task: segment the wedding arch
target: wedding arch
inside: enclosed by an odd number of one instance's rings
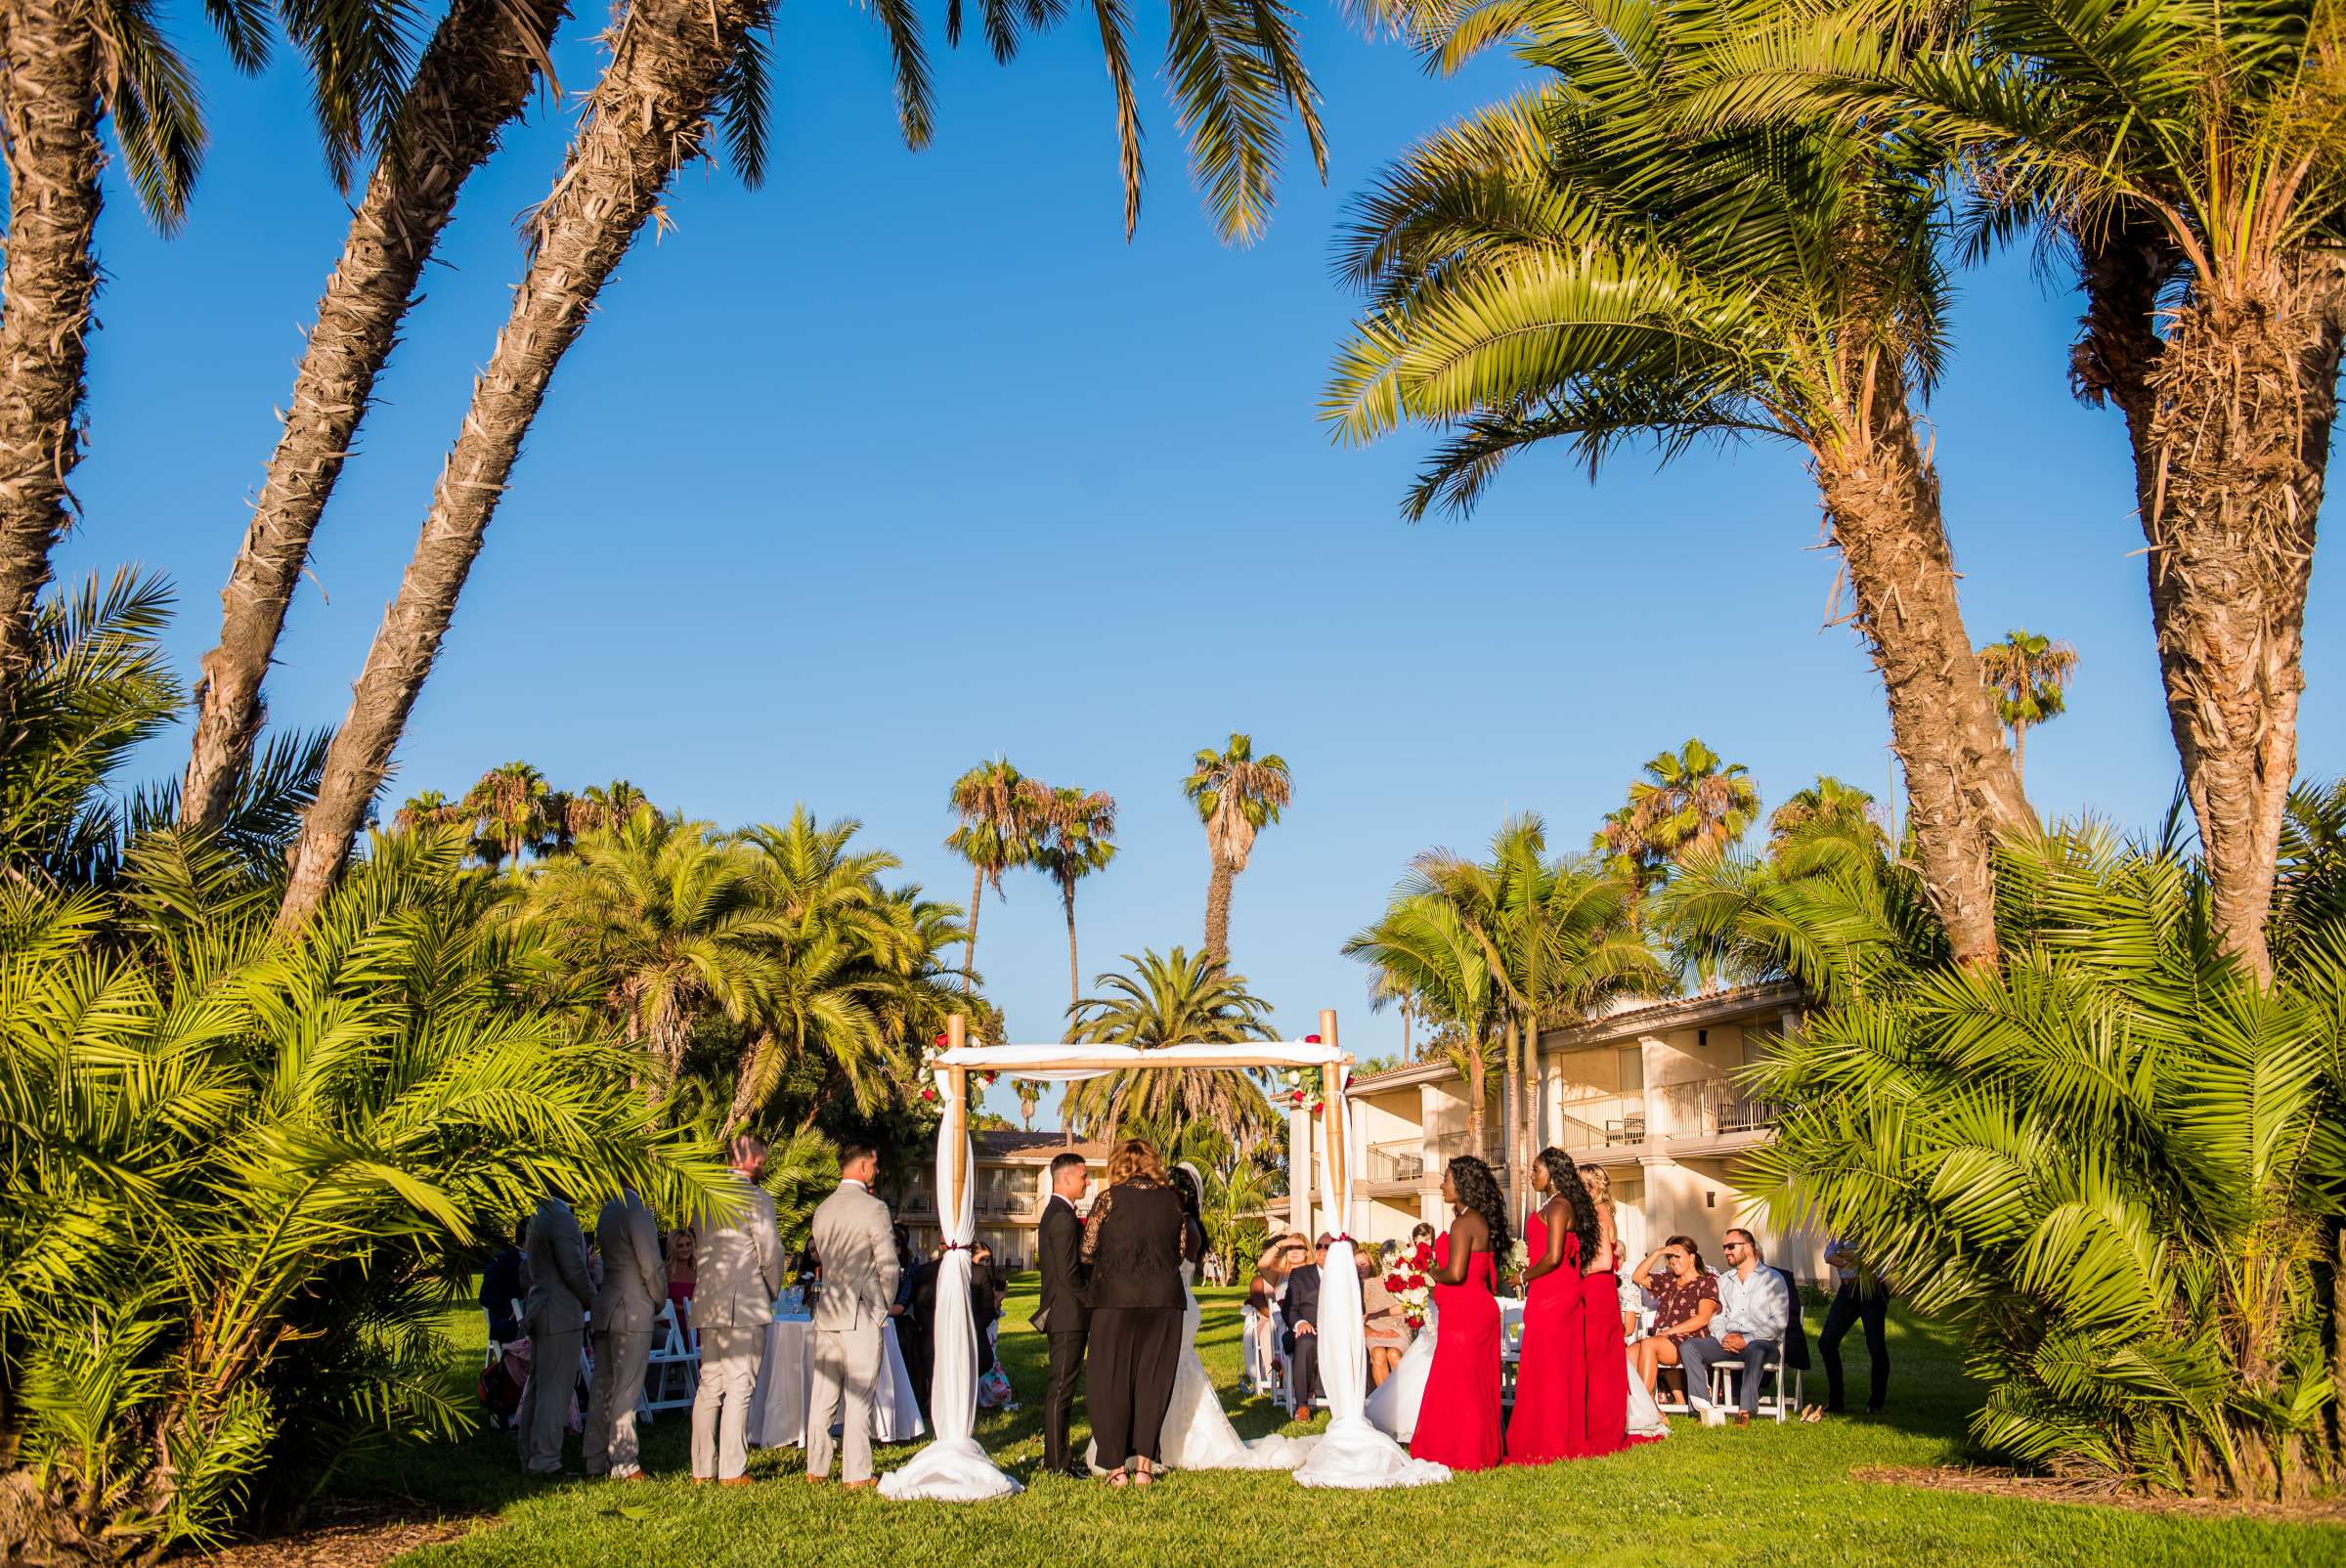
[[[1325,1117],[1317,1168],[1321,1206],[1341,1224],[1350,1211],[1343,1087],[1352,1060],[1337,1045],[1336,1014],[1324,1010],[1316,1039],[1231,1045],[1178,1044],[1157,1047],[969,1044],[963,1016],[949,1019],[945,1048],[932,1063],[943,1109],[937,1142],[936,1189],[944,1253],[938,1272],[935,1323],[961,1328],[936,1335],[932,1382],[934,1438],[906,1464],[881,1478],[880,1491],[888,1498],[973,1502],[1018,1493],[1021,1483],[999,1470],[975,1438],[977,1341],[969,1303],[975,1224],[967,1090],[971,1073],[992,1070],[1047,1082],[1069,1083],[1133,1069],[1320,1069]],[[1424,1484],[1449,1478],[1444,1467],[1414,1459],[1366,1418],[1366,1351],[1359,1280],[1349,1234],[1336,1235],[1323,1275],[1321,1373],[1330,1412],[1330,1424],[1293,1477],[1302,1485],[1364,1489]]]

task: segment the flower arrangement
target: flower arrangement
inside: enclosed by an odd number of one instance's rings
[[[1421,1241],[1412,1249],[1399,1256],[1385,1278],[1385,1288],[1404,1313],[1406,1322],[1412,1332],[1421,1329],[1427,1321],[1431,1272],[1434,1266],[1433,1246]]]
[[[1295,1110],[1308,1110],[1311,1114],[1317,1116],[1325,1111],[1325,1100],[1305,1085],[1299,1073],[1290,1069],[1284,1075],[1285,1091],[1283,1097],[1288,1106]]]

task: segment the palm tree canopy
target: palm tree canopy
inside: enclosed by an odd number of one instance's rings
[[[1267,1020],[1268,1006],[1221,964],[1177,946],[1166,956],[1151,951],[1123,957],[1131,973],[1106,973],[1095,980],[1104,994],[1079,1000],[1072,1009],[1071,1041],[1148,1048],[1175,1044],[1235,1044],[1277,1037]],[[1186,1126],[1200,1123],[1214,1128],[1243,1149],[1268,1133],[1275,1119],[1267,1098],[1251,1075],[1224,1069],[1184,1068],[1119,1071],[1069,1086],[1064,1105],[1069,1125],[1089,1137],[1114,1138],[1139,1128],[1167,1143]]]
[[[1998,694],[1998,712],[2004,723],[2009,726],[2035,726],[2065,711],[2065,688],[2079,660],[2074,647],[2026,631],[2013,630],[2003,639],[1977,650],[1984,681]]]
[[[1875,799],[1869,792],[1829,775],[1819,775],[1814,784],[1796,792],[1771,812],[1768,819],[1771,849],[1816,825],[1827,824],[1841,831],[1882,839],[1885,833],[1875,818]]]
[[[1323,413],[1346,440],[1371,440],[1412,419],[1447,432],[1405,501],[1405,515],[1470,510],[1511,454],[1540,441],[1566,440],[1592,470],[1624,443],[1650,438],[1669,458],[1700,437],[1778,436],[1820,450],[1840,441],[1882,365],[1927,391],[1942,359],[1941,200],[1930,150],[1816,124],[1721,133],[1689,124],[1681,104],[1717,74],[1715,48],[1767,11],[1749,0],[1537,0],[1489,8],[1432,8],[1424,45],[1445,69],[1502,40],[1542,76],[1537,86],[1420,142],[1357,203],[1340,248],[1340,271],[1367,293],[1370,307],[1339,353]]]
[[[948,806],[962,821],[944,843],[961,857],[999,894],[1003,874],[1033,861],[1045,798],[1044,789],[1002,758],[997,758],[965,773],[950,787]]]
[[[1106,868],[1118,850],[1112,839],[1115,830],[1116,802],[1105,793],[1059,786],[1038,802],[1042,827],[1034,842],[1030,863],[1066,890],[1083,877]]]
[[[1226,751],[1199,750],[1182,786],[1207,832],[1210,851],[1218,864],[1237,870],[1243,870],[1260,828],[1277,822],[1293,796],[1289,764],[1276,753],[1255,758],[1250,735],[1233,732]]]
[[[1616,874],[1641,885],[1651,884],[1670,865],[1690,854],[1723,849],[1739,841],[1757,813],[1760,798],[1744,764],[1728,762],[1694,737],[1675,753],[1662,752],[1643,765],[1644,778],[1631,784],[1627,805],[1609,816],[1592,841],[1592,849],[1608,856]]]

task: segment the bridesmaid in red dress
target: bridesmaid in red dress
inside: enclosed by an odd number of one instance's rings
[[[1573,1162],[1558,1148],[1543,1149],[1531,1172],[1534,1191],[1547,1196],[1542,1208],[1527,1220],[1525,1238],[1531,1260],[1526,1272],[1526,1298],[1514,1408],[1505,1436],[1508,1463],[1539,1464],[1580,1457],[1590,1451],[1586,1436],[1587,1402],[1583,1259],[1597,1256],[1598,1236],[1594,1209]]]
[[[1411,1446],[1412,1457],[1461,1470],[1487,1469],[1501,1461],[1501,1328],[1495,1293],[1495,1256],[1511,1246],[1503,1198],[1490,1167],[1478,1157],[1463,1155],[1454,1158],[1445,1171],[1442,1196],[1456,1208],[1450,1234],[1437,1241],[1433,1295],[1438,1317],[1436,1344]]]
[[[1629,1446],[1628,1427],[1629,1368],[1624,1318],[1619,1302],[1619,1246],[1609,1178],[1601,1166],[1589,1165],[1577,1168],[1596,1223],[1596,1244],[1585,1258],[1584,1306],[1586,1403],[1580,1452],[1584,1457],[1603,1456]]]

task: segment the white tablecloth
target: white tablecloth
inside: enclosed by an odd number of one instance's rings
[[[812,1385],[812,1338],[810,1323],[804,1319],[780,1319],[770,1324],[749,1412],[748,1442],[759,1447],[804,1446]],[[898,1345],[894,1322],[884,1325],[884,1356],[875,1400],[875,1441],[887,1444],[909,1442],[923,1433],[924,1427]]]

